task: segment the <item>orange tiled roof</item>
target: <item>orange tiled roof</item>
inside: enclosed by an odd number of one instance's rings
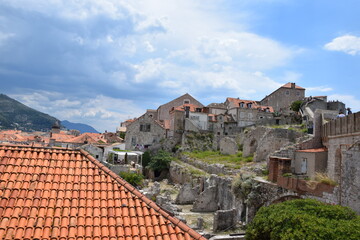
[[[83,150],[74,150],[47,148],[36,148],[20,146],[0,146],[0,239],[7,239],[97,239],[120,239],[125,240],[136,239],[140,240],[151,239],[155,240],[166,239],[173,240],[182,239],[205,239],[185,224],[167,213],[129,184],[96,160]]]
[[[289,82],[280,87],[285,88],[291,88],[291,84],[293,83]],[[298,89],[305,90],[305,88],[303,88],[297,85],[295,85],[295,88]]]
[[[100,141],[101,140],[102,142],[106,142],[106,139],[102,138],[102,134],[94,133],[84,133],[76,137],[67,140],[64,142],[75,143],[82,143],[86,142],[91,143],[96,143]]]
[[[315,152],[313,153],[318,152],[324,152],[328,151],[327,148],[318,148],[314,149],[311,149],[297,150],[297,152]]]
[[[251,109],[260,109],[264,111],[268,108],[269,110],[269,112],[274,112],[273,107],[271,106],[264,106],[257,103],[259,102],[252,100],[245,100],[237,98],[233,98],[229,97],[228,96],[227,101],[233,104],[233,106],[238,107],[239,107],[239,104],[242,103],[244,104],[244,108],[248,108],[247,105],[249,103],[251,103]]]
[[[62,142],[67,142],[69,139],[74,138],[74,135],[70,135],[65,133],[52,133],[51,135],[51,139],[55,139],[55,141]]]
[[[184,104],[179,106],[178,106],[171,109],[170,111],[176,111],[174,110],[181,111],[185,111],[185,107],[190,107],[190,112],[195,112],[197,108],[201,108],[201,109],[203,108],[197,105],[191,104]]]

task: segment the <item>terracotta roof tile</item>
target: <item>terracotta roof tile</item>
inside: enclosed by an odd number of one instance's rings
[[[314,149],[311,149],[297,150],[297,152],[310,152],[314,153],[319,152],[326,152],[328,151],[327,148],[318,148]]]
[[[167,239],[171,240],[186,239],[206,239],[178,220],[172,217],[143,195],[137,190],[97,161],[84,151],[61,149],[8,146],[0,146],[0,239],[86,239],[90,240],[99,239]]]
[[[280,87],[285,88],[292,88],[292,83],[289,82],[287,83]],[[295,85],[295,88],[298,89],[304,90],[305,89],[297,85]]]

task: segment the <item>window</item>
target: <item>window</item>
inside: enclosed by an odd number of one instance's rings
[[[199,121],[200,119],[200,117],[198,116],[191,116],[190,119],[192,120],[194,120],[197,121],[195,120]]]
[[[136,137],[132,137],[131,142],[132,145],[136,145]]]
[[[300,92],[298,90],[296,93],[297,96],[300,96]]]
[[[183,104],[190,104],[190,100],[189,99],[185,99],[183,102]]]
[[[239,104],[240,108],[244,108],[244,103],[242,102]]]
[[[196,112],[201,112],[201,108],[196,108]]]
[[[285,94],[288,95],[290,94],[289,90],[286,90]]]
[[[250,108],[248,109],[252,108],[252,103],[248,103],[247,106],[247,108]]]
[[[143,132],[150,132],[151,128],[151,124],[140,124],[140,131]]]

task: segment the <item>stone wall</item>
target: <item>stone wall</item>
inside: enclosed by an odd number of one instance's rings
[[[332,136],[347,135],[345,134],[359,133],[360,131],[360,112],[356,112],[358,113],[351,114],[347,116],[342,118],[338,118],[327,123],[323,125],[322,130],[323,141],[327,142],[327,137]]]
[[[270,155],[276,151],[287,146],[296,143],[297,139],[302,137],[304,134],[294,130],[275,128],[257,127],[255,130],[245,133],[243,139],[243,156],[248,156],[254,153],[254,161],[263,161],[267,160]]]
[[[213,150],[213,138],[214,140],[213,134],[205,131],[205,132],[199,131],[201,132],[187,131],[183,133],[182,138],[182,150],[185,151],[192,151],[197,150],[202,151]]]
[[[341,193],[340,204],[346,206],[350,207],[354,210],[360,215],[360,155],[360,142],[357,142],[346,151],[344,155],[344,159],[342,167],[341,184],[339,190]]]
[[[230,154],[232,155],[237,153],[238,151],[238,146],[235,140],[231,138],[227,137],[220,139],[220,150],[221,154]]]

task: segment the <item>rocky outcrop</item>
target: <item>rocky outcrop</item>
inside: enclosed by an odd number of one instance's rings
[[[199,188],[194,188],[193,189],[192,184],[188,183],[186,184],[184,184],[181,188],[178,195],[177,196],[175,202],[177,204],[193,204],[198,196],[199,196]]]
[[[213,230],[214,232],[228,230],[235,227],[237,223],[236,218],[237,220],[236,216],[237,212],[236,209],[232,209],[228,210],[220,210],[216,211],[214,217]]]

